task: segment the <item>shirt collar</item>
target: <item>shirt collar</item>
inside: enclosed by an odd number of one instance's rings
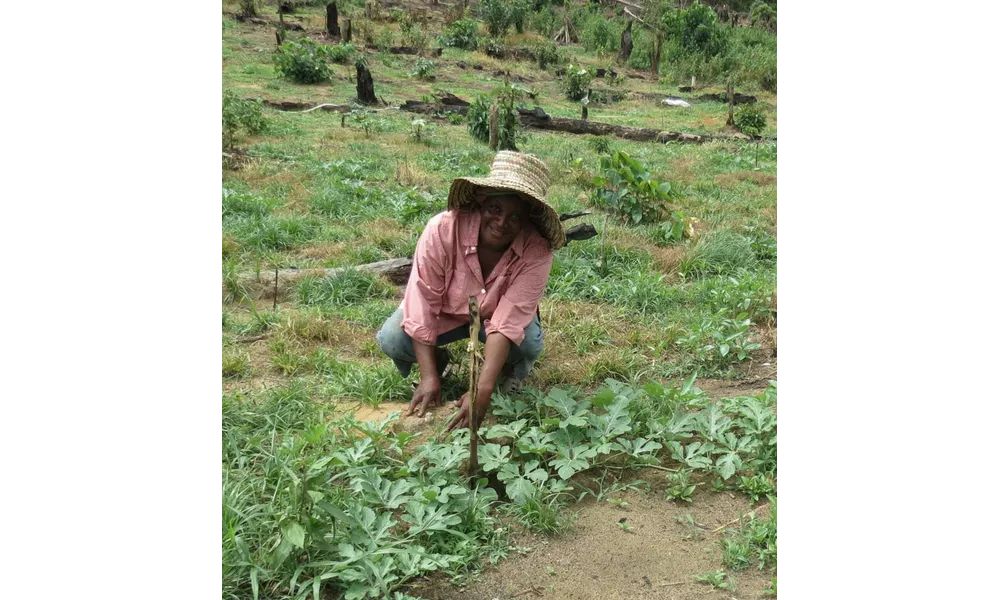
[[[481,220],[481,214],[477,209],[467,213],[460,213],[460,217],[464,223],[461,229],[461,245],[466,248],[466,254],[470,254],[470,249],[475,249],[478,244],[479,231]],[[523,253],[529,237],[534,230],[533,224],[528,223],[522,229],[512,242],[510,247],[518,257],[523,257]]]

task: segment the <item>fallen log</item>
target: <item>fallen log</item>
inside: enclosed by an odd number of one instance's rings
[[[408,282],[412,266],[412,258],[396,258],[382,261],[349,267],[308,269],[288,268],[278,270],[276,274],[272,271],[262,271],[259,275],[248,273],[241,274],[241,282],[246,288],[259,288],[258,299],[269,299],[287,292],[290,286],[307,277],[334,277],[350,269],[382,276],[392,283],[398,285],[404,285]],[[594,226],[589,224],[580,224],[565,230],[567,242],[585,240],[596,236],[597,232]],[[572,218],[583,215],[571,213],[560,217]]]
[[[635,141],[649,141],[662,142],[675,141],[691,143],[700,143],[707,140],[708,136],[656,130],[652,129],[608,124],[594,121],[562,118],[548,115],[539,107],[532,110],[518,109],[521,125],[539,129],[564,132],[573,134],[610,135],[624,139]]]
[[[351,112],[351,106],[326,104],[315,105],[311,103],[292,101],[274,101],[265,99],[261,103],[265,106],[279,110],[286,111],[296,111],[309,112],[315,110],[319,110],[341,112]]]
[[[707,136],[609,124],[593,121],[549,116],[538,106],[534,110],[518,109],[520,122],[522,126],[551,131],[559,131],[572,134],[609,135],[633,141],[654,141],[663,143],[673,141],[692,143],[701,143],[712,138]],[[465,115],[469,108],[465,106],[449,106],[437,103],[429,103],[413,101],[408,101],[399,108],[404,111],[422,114],[433,115],[452,112]]]

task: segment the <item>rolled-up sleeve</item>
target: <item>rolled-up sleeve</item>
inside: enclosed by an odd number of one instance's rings
[[[402,323],[403,330],[415,340],[430,345],[435,345],[437,338],[436,322],[440,313],[447,285],[446,272],[449,267],[446,250],[439,231],[440,223],[440,215],[428,222],[417,243],[414,259],[403,302],[404,317]]]
[[[486,333],[500,332],[514,344],[520,346],[524,338],[524,331],[535,315],[547,284],[553,260],[552,252],[548,251],[531,258],[524,267],[510,283],[506,291],[499,301],[496,309],[486,325]]]

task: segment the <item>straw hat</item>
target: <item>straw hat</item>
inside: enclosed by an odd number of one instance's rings
[[[531,203],[530,219],[539,231],[549,242],[555,251],[566,244],[565,234],[557,213],[544,200],[549,182],[548,169],[543,161],[533,155],[509,151],[501,151],[496,154],[488,177],[483,178],[465,177],[454,180],[451,186],[448,201],[449,210],[478,208],[476,194],[482,188],[515,191]]]

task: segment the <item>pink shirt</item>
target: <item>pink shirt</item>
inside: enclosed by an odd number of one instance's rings
[[[524,337],[524,331],[535,315],[547,283],[553,259],[553,253],[546,239],[530,224],[524,226],[490,274],[482,274],[477,247],[481,214],[477,211],[467,213],[447,211],[432,217],[421,234],[416,247],[413,265],[403,301],[403,329],[413,339],[432,346],[439,335],[469,322],[468,296],[477,295],[486,334],[500,332],[515,345],[520,345]]]

